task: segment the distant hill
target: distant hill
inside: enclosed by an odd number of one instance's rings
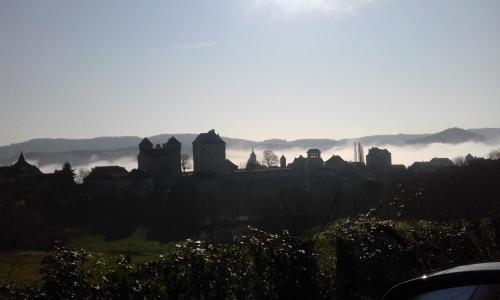
[[[100,137],[87,139],[39,138],[0,147],[0,165],[7,165],[16,160],[20,152],[24,151],[30,159],[36,160],[39,166],[58,164],[68,161],[75,165],[83,165],[93,161],[112,161],[125,157],[132,157],[137,155],[139,143],[143,137],[131,136],[122,136],[120,137]],[[226,142],[228,149],[237,149],[248,150],[252,148],[279,150],[294,148],[317,148],[324,151],[333,147],[346,145],[358,142],[367,145],[394,145],[398,146],[412,144],[446,143],[455,144],[470,141],[489,142],[493,141],[500,142],[500,128],[487,128],[466,130],[458,128],[451,128],[434,134],[409,134],[377,135],[338,140],[332,139],[301,139],[289,141],[282,139],[272,139],[261,141],[255,141],[235,138],[223,137]],[[149,137],[154,144],[166,142],[170,137],[175,136],[182,144],[182,152],[192,154],[192,142],[198,134],[162,134]]]
[[[366,145],[404,145],[408,143],[408,141],[429,136],[431,134],[397,134],[395,135],[379,135],[367,136],[355,139],[342,140],[341,142],[360,142]]]
[[[479,134],[485,137],[490,141],[495,142],[500,142],[500,128],[481,128],[479,129],[468,129],[468,131]]]
[[[445,130],[434,134],[419,138],[407,141],[407,144],[427,144],[436,143],[457,144],[467,142],[482,142],[488,139],[486,137],[478,133],[466,130],[460,128],[454,127]]]

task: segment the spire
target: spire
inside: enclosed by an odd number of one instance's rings
[[[24,167],[31,166],[26,160],[24,156],[23,152],[21,152],[17,161],[14,165],[15,166],[20,167]]]
[[[26,163],[26,160],[24,156],[23,152],[21,152],[19,157],[17,163]]]

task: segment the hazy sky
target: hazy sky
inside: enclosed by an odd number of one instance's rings
[[[108,135],[135,135],[146,136],[162,133],[201,132],[214,128],[223,135],[255,139],[319,137],[339,138],[382,133],[426,133],[456,126],[467,128],[500,127],[500,0],[220,0],[102,1],[45,1],[0,0],[0,145],[36,137],[88,137]]]

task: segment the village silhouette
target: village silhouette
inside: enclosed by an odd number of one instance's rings
[[[453,162],[447,158],[435,158],[427,162],[417,162],[409,167],[393,164],[390,150],[371,147],[365,157],[362,143],[353,143],[353,161],[346,161],[335,153],[324,162],[320,149],[314,148],[288,162],[284,155],[279,156],[270,150],[264,150],[260,162],[253,148],[243,169],[226,158],[226,142],[213,130],[197,135],[192,145],[192,169],[189,155],[182,152],[182,144],[173,136],[162,144],[155,145],[146,137],[138,144],[137,167],[129,171],[122,166],[96,166],[87,173],[76,172],[67,161],[52,173],[44,173],[21,153],[14,164],[0,168],[0,249],[4,251],[23,249],[55,250],[55,254],[42,262],[45,284],[56,275],[58,285],[77,282],[77,287],[86,286],[87,279],[74,279],[67,269],[79,265],[71,260],[83,255],[60,247],[76,239],[90,240],[84,247],[96,247],[94,240],[98,236],[106,240],[97,244],[118,242],[123,246],[139,232],[144,232],[139,244],[158,243],[175,246],[180,252],[172,252],[168,259],[157,264],[145,264],[140,268],[150,268],[154,274],[160,274],[156,268],[166,266],[173,272],[170,276],[182,276],[170,265],[178,261],[189,272],[203,268],[206,275],[211,274],[213,283],[234,282],[216,271],[221,266],[239,270],[244,274],[258,274],[281,259],[294,258],[270,273],[300,276],[304,270],[315,273],[319,263],[330,245],[319,246],[323,240],[335,247],[335,295],[357,291],[378,296],[403,276],[423,271],[428,264],[420,261],[430,255],[437,258],[431,265],[446,266],[454,263],[494,259],[496,242],[482,235],[500,236],[498,196],[500,192],[500,160],[497,151],[488,158],[477,158],[469,154],[462,160]],[[310,288],[298,287],[295,280],[288,280],[276,290],[285,298],[306,297],[320,290],[328,294],[323,285],[332,279],[307,275]],[[186,295],[198,294],[197,281],[190,280],[172,284],[157,275],[129,275],[140,280],[158,280],[159,285],[184,286]],[[42,292],[57,295],[83,295],[78,292],[43,285]],[[121,256],[118,264],[135,271],[136,266],[127,259],[128,255],[143,255],[147,248]],[[225,254],[202,263],[197,255],[203,255],[221,250]],[[111,280],[107,286],[112,295],[121,287],[129,293],[126,287]],[[4,286],[4,291],[13,294],[26,292],[13,286]],[[360,280],[370,273],[379,281]],[[139,288],[139,295],[148,295],[150,291]],[[464,249],[461,244],[468,242],[477,244]],[[263,256],[262,266],[252,265]],[[254,287],[248,293],[259,293],[260,288]],[[367,246],[370,252],[358,258]],[[270,257],[267,251],[282,253]],[[152,296],[164,293],[153,291]],[[239,290],[239,283],[232,287]]]
[[[340,173],[354,171],[367,175],[378,176],[395,176],[406,171],[406,166],[398,164],[392,164],[391,154],[388,150],[375,147],[370,148],[365,158],[362,143],[354,143],[354,161],[346,161],[339,156],[334,154],[325,162],[321,156],[321,150],[314,148],[307,151],[305,156],[295,157],[292,162],[287,164],[287,159],[283,154],[280,158],[271,150],[263,150],[263,160],[259,162],[253,148],[250,154],[244,169],[239,169],[237,165],[226,158],[226,143],[213,129],[207,132],[199,134],[192,143],[193,171],[185,171],[190,159],[189,155],[181,153],[181,143],[173,136],[164,143],[155,145],[146,137],[138,144],[137,167],[129,172],[123,166],[95,166],[90,172],[80,179],[90,185],[100,186],[113,183],[118,180],[129,178],[141,179],[149,183],[153,190],[168,189],[180,181],[203,179],[209,178],[223,180],[230,178],[233,180],[244,179],[248,176],[266,179],[273,178],[277,180],[281,178],[304,178],[316,174]],[[9,166],[0,167],[0,176],[14,173],[23,177],[31,177],[43,175],[56,177],[72,166],[66,163],[66,170],[57,170],[52,174],[44,174],[34,165],[29,164],[21,152],[17,162]],[[448,158],[434,158],[427,162],[416,162],[407,169],[414,173],[430,172],[443,168],[453,166],[453,161]],[[482,159],[468,154],[465,158],[465,162]]]

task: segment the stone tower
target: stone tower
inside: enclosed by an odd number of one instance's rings
[[[207,172],[222,173],[226,171],[226,164],[225,143],[213,129],[208,132],[199,134],[193,142],[193,154],[194,172]]]
[[[286,166],[286,158],[283,154],[280,159],[280,167],[282,168],[286,168],[287,164]]]
[[[390,168],[390,167],[392,163],[391,153],[386,149],[382,149],[375,147],[373,147],[369,149],[369,153],[366,157],[366,164],[369,169],[376,170],[382,170]]]
[[[181,143],[173,137],[168,140],[168,142],[161,145],[157,144],[154,148],[152,143],[145,137],[139,145],[138,164],[138,169],[145,171],[149,175],[156,179],[154,180],[162,185],[171,185],[177,177],[181,175]]]
[[[168,161],[169,167],[168,169],[170,173],[169,176],[174,177],[180,174],[181,174],[181,144],[175,137],[171,137],[163,146],[165,148]]]

